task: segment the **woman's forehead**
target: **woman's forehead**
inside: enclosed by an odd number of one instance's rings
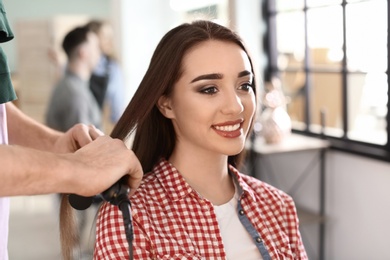
[[[251,65],[248,57],[244,50],[237,44],[229,41],[213,40],[208,40],[191,48],[185,55],[182,62],[182,69],[183,73],[189,72],[196,73],[219,73],[231,71],[237,73],[244,70],[252,71]]]

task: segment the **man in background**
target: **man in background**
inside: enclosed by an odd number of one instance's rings
[[[48,126],[61,131],[66,131],[74,125],[78,123],[91,124],[96,126],[97,128],[102,129],[102,113],[97,102],[89,88],[89,83],[92,73],[98,62],[101,54],[97,35],[86,27],[77,27],[69,32],[64,38],[62,46],[67,56],[68,60],[65,72],[62,78],[57,84],[52,94],[46,114],[46,122]]]

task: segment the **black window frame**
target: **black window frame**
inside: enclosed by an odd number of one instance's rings
[[[326,135],[322,130],[322,133],[317,133],[310,131],[310,111],[309,100],[311,84],[309,80],[305,79],[304,91],[305,95],[304,122],[306,126],[305,130],[292,129],[293,133],[326,139],[330,141],[331,147],[333,149],[342,151],[366,157],[389,162],[390,160],[390,100],[388,99],[386,120],[387,144],[381,145],[349,139],[347,135],[348,131],[348,114],[347,110],[348,104],[347,79],[347,75],[354,73],[347,70],[346,55],[344,55],[342,62],[341,76],[342,80],[342,100],[343,134],[340,138]],[[276,42],[276,25],[272,23],[274,17],[279,13],[275,8],[276,0],[263,0],[261,5],[263,21],[266,27],[263,37],[263,41],[264,51],[268,61],[264,69],[263,76],[263,81],[269,81],[274,75],[278,75],[281,71],[276,64],[277,55]],[[347,4],[354,4],[343,0],[341,4],[343,12],[343,51],[346,53],[346,27],[345,12]],[[311,69],[308,64],[307,25],[305,20],[305,54],[304,69],[307,77],[308,73]],[[389,33],[387,33],[387,44],[388,48],[387,59],[387,68],[386,72],[388,81],[387,82],[388,97],[389,99],[389,87],[390,77],[389,66],[390,62],[389,45],[390,40]],[[387,24],[388,31],[390,27],[389,22],[390,5],[389,0],[387,0],[387,15],[388,19]],[[307,12],[309,9],[305,0],[302,10],[307,18]],[[372,0],[362,0],[357,2],[366,2]]]

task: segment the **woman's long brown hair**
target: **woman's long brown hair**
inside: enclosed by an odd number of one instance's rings
[[[171,121],[162,115],[156,105],[159,98],[164,95],[169,96],[172,92],[174,85],[179,79],[182,73],[182,61],[185,54],[193,47],[203,42],[210,40],[216,40],[235,43],[248,55],[252,68],[252,74],[256,74],[253,70],[253,64],[249,54],[240,37],[233,31],[225,27],[209,21],[200,20],[192,23],[186,23],[172,29],[162,38],[153,55],[148,69],[133,97],[112,132],[111,137],[120,139],[126,141],[130,134],[135,133],[132,145],[132,149],[140,161],[145,173],[149,173],[160,158],[169,158],[175,146],[176,140],[176,135]],[[72,246],[74,245],[75,236],[68,234],[65,236],[61,236],[63,254],[66,260],[70,259]],[[244,157],[244,151],[239,154],[234,156],[229,156],[228,161],[231,165],[238,167],[242,164]],[[68,214],[66,215],[61,211],[61,233],[67,230],[72,230],[69,226]],[[257,102],[257,95],[255,79],[253,84]],[[70,207],[67,203],[63,206]]]

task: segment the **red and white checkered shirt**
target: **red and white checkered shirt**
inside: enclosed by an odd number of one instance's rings
[[[185,180],[169,162],[162,160],[155,167],[151,173],[145,175],[140,186],[131,198],[134,230],[134,236],[133,247],[134,259],[186,259],[190,260],[199,259],[227,259],[217,220],[212,203],[201,197]],[[254,243],[259,242],[264,249],[262,255],[264,259],[308,259],[300,237],[298,221],[294,202],[289,195],[255,178],[240,173],[234,168],[230,166],[230,170],[239,188],[240,193],[239,204],[242,208],[238,214],[244,215],[253,230],[249,230],[254,239]],[[128,244],[125,234],[122,214],[117,207],[106,203],[101,208],[98,215],[94,259],[129,259]]]

